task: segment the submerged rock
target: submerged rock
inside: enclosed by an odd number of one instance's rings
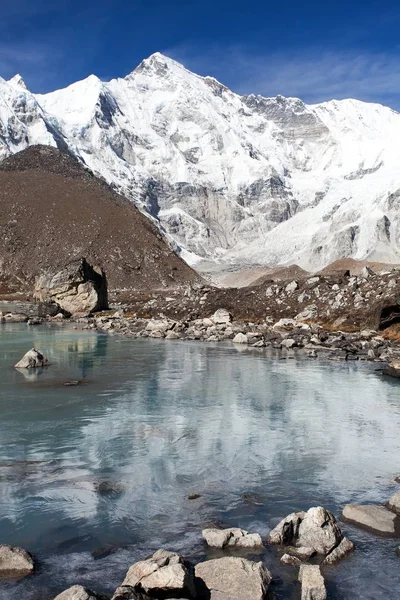
[[[390,376],[397,378],[400,378],[400,361],[391,361],[387,366],[383,368],[383,373]]]
[[[343,520],[354,524],[381,535],[392,537],[396,537],[400,535],[400,519],[396,514],[379,505],[353,505],[349,504],[344,507],[342,515]]]
[[[80,585],[74,585],[61,593],[54,598],[54,600],[106,600],[106,597],[98,594]]]
[[[29,368],[27,369],[35,368],[39,368],[44,367],[49,365],[49,361],[44,355],[34,348],[30,349],[15,366],[15,368]]]
[[[7,313],[4,315],[2,315],[0,321],[6,323],[19,323],[28,322],[29,318],[26,314],[18,313]]]
[[[222,529],[210,528],[202,530],[202,535],[208,546],[216,548],[232,547],[241,548],[253,548],[262,547],[263,545],[261,537],[258,533],[251,534],[244,530],[237,528]]]
[[[181,595],[186,592],[193,596],[194,590],[194,584],[188,568],[183,559],[179,554],[165,550],[159,550],[152,556],[145,560],[136,563],[130,567],[122,584],[121,587],[128,587],[153,593],[162,592],[176,593]]]
[[[195,568],[195,575],[205,587],[211,600],[263,600],[267,593],[272,577],[268,569],[260,562],[255,562],[237,557],[225,557],[207,561],[197,564]]]
[[[324,579],[321,573],[320,567],[317,565],[301,565],[299,572],[299,580],[301,583],[301,600],[326,600],[327,594]]]
[[[16,579],[24,577],[33,573],[35,567],[33,557],[28,552],[21,548],[8,545],[0,545],[0,579]]]

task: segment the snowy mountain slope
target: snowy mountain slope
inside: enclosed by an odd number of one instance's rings
[[[18,76],[9,82],[0,79],[0,158],[34,143],[64,146],[159,222],[184,250],[183,256],[193,262],[200,257],[239,264],[297,263],[308,269],[316,269],[342,256],[400,262],[400,145],[400,115],[388,108],[355,100],[333,101],[309,107],[297,99],[280,97],[238,96],[213,78],[196,76],[176,62],[160,54],[154,54],[126,77],[105,83],[93,75],[62,90],[44,95],[32,95]]]

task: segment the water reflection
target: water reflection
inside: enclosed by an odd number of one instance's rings
[[[398,389],[366,367],[318,363],[301,360],[272,360],[264,353],[238,353],[229,347],[147,341],[130,341],[88,332],[8,326],[0,332],[0,366],[5,379],[0,394],[1,423],[0,490],[0,537],[3,542],[21,544],[50,561],[58,553],[79,552],[79,574],[88,564],[88,578],[95,577],[92,563],[85,552],[102,553],[102,548],[134,546],[133,554],[167,540],[176,547],[183,545],[186,552],[201,552],[199,531],[205,522],[214,521],[266,531],[278,518],[294,510],[320,503],[337,511],[344,502],[380,500],[391,491],[390,480],[398,470],[400,410]],[[47,355],[54,364],[32,380],[27,380],[10,367],[33,344]],[[99,577],[106,591],[110,591],[128,562],[122,551],[117,554],[124,566]],[[62,381],[83,378],[87,385],[65,388]],[[29,585],[33,594],[42,581],[39,577]],[[187,499],[193,491],[201,496],[193,502]],[[105,566],[117,559],[106,555]]]

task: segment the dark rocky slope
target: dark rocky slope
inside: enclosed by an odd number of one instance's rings
[[[84,256],[90,264],[102,266],[106,273],[110,290],[122,289],[137,290],[175,288],[188,283],[195,283],[202,280],[170,247],[154,224],[128,201],[116,193],[102,180],[97,178],[74,158],[53,147],[33,146],[5,160],[0,164],[0,273],[4,288],[8,279],[13,289],[32,289],[35,279],[42,271],[57,271],[71,261]]]

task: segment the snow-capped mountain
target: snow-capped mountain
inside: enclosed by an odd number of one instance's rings
[[[105,83],[91,76],[64,89],[43,95],[30,94],[19,75],[8,81],[0,79],[0,159],[33,144],[46,144],[68,149],[88,166],[157,220],[183,250],[183,257],[194,263],[199,257],[238,264],[271,264],[296,263],[308,269],[316,269],[340,257],[347,256],[400,263],[400,114],[384,106],[352,100],[332,101],[317,105],[307,105],[298,99],[281,97],[239,96],[214,79],[195,75],[173,60],[157,53],[145,60],[128,76]]]

